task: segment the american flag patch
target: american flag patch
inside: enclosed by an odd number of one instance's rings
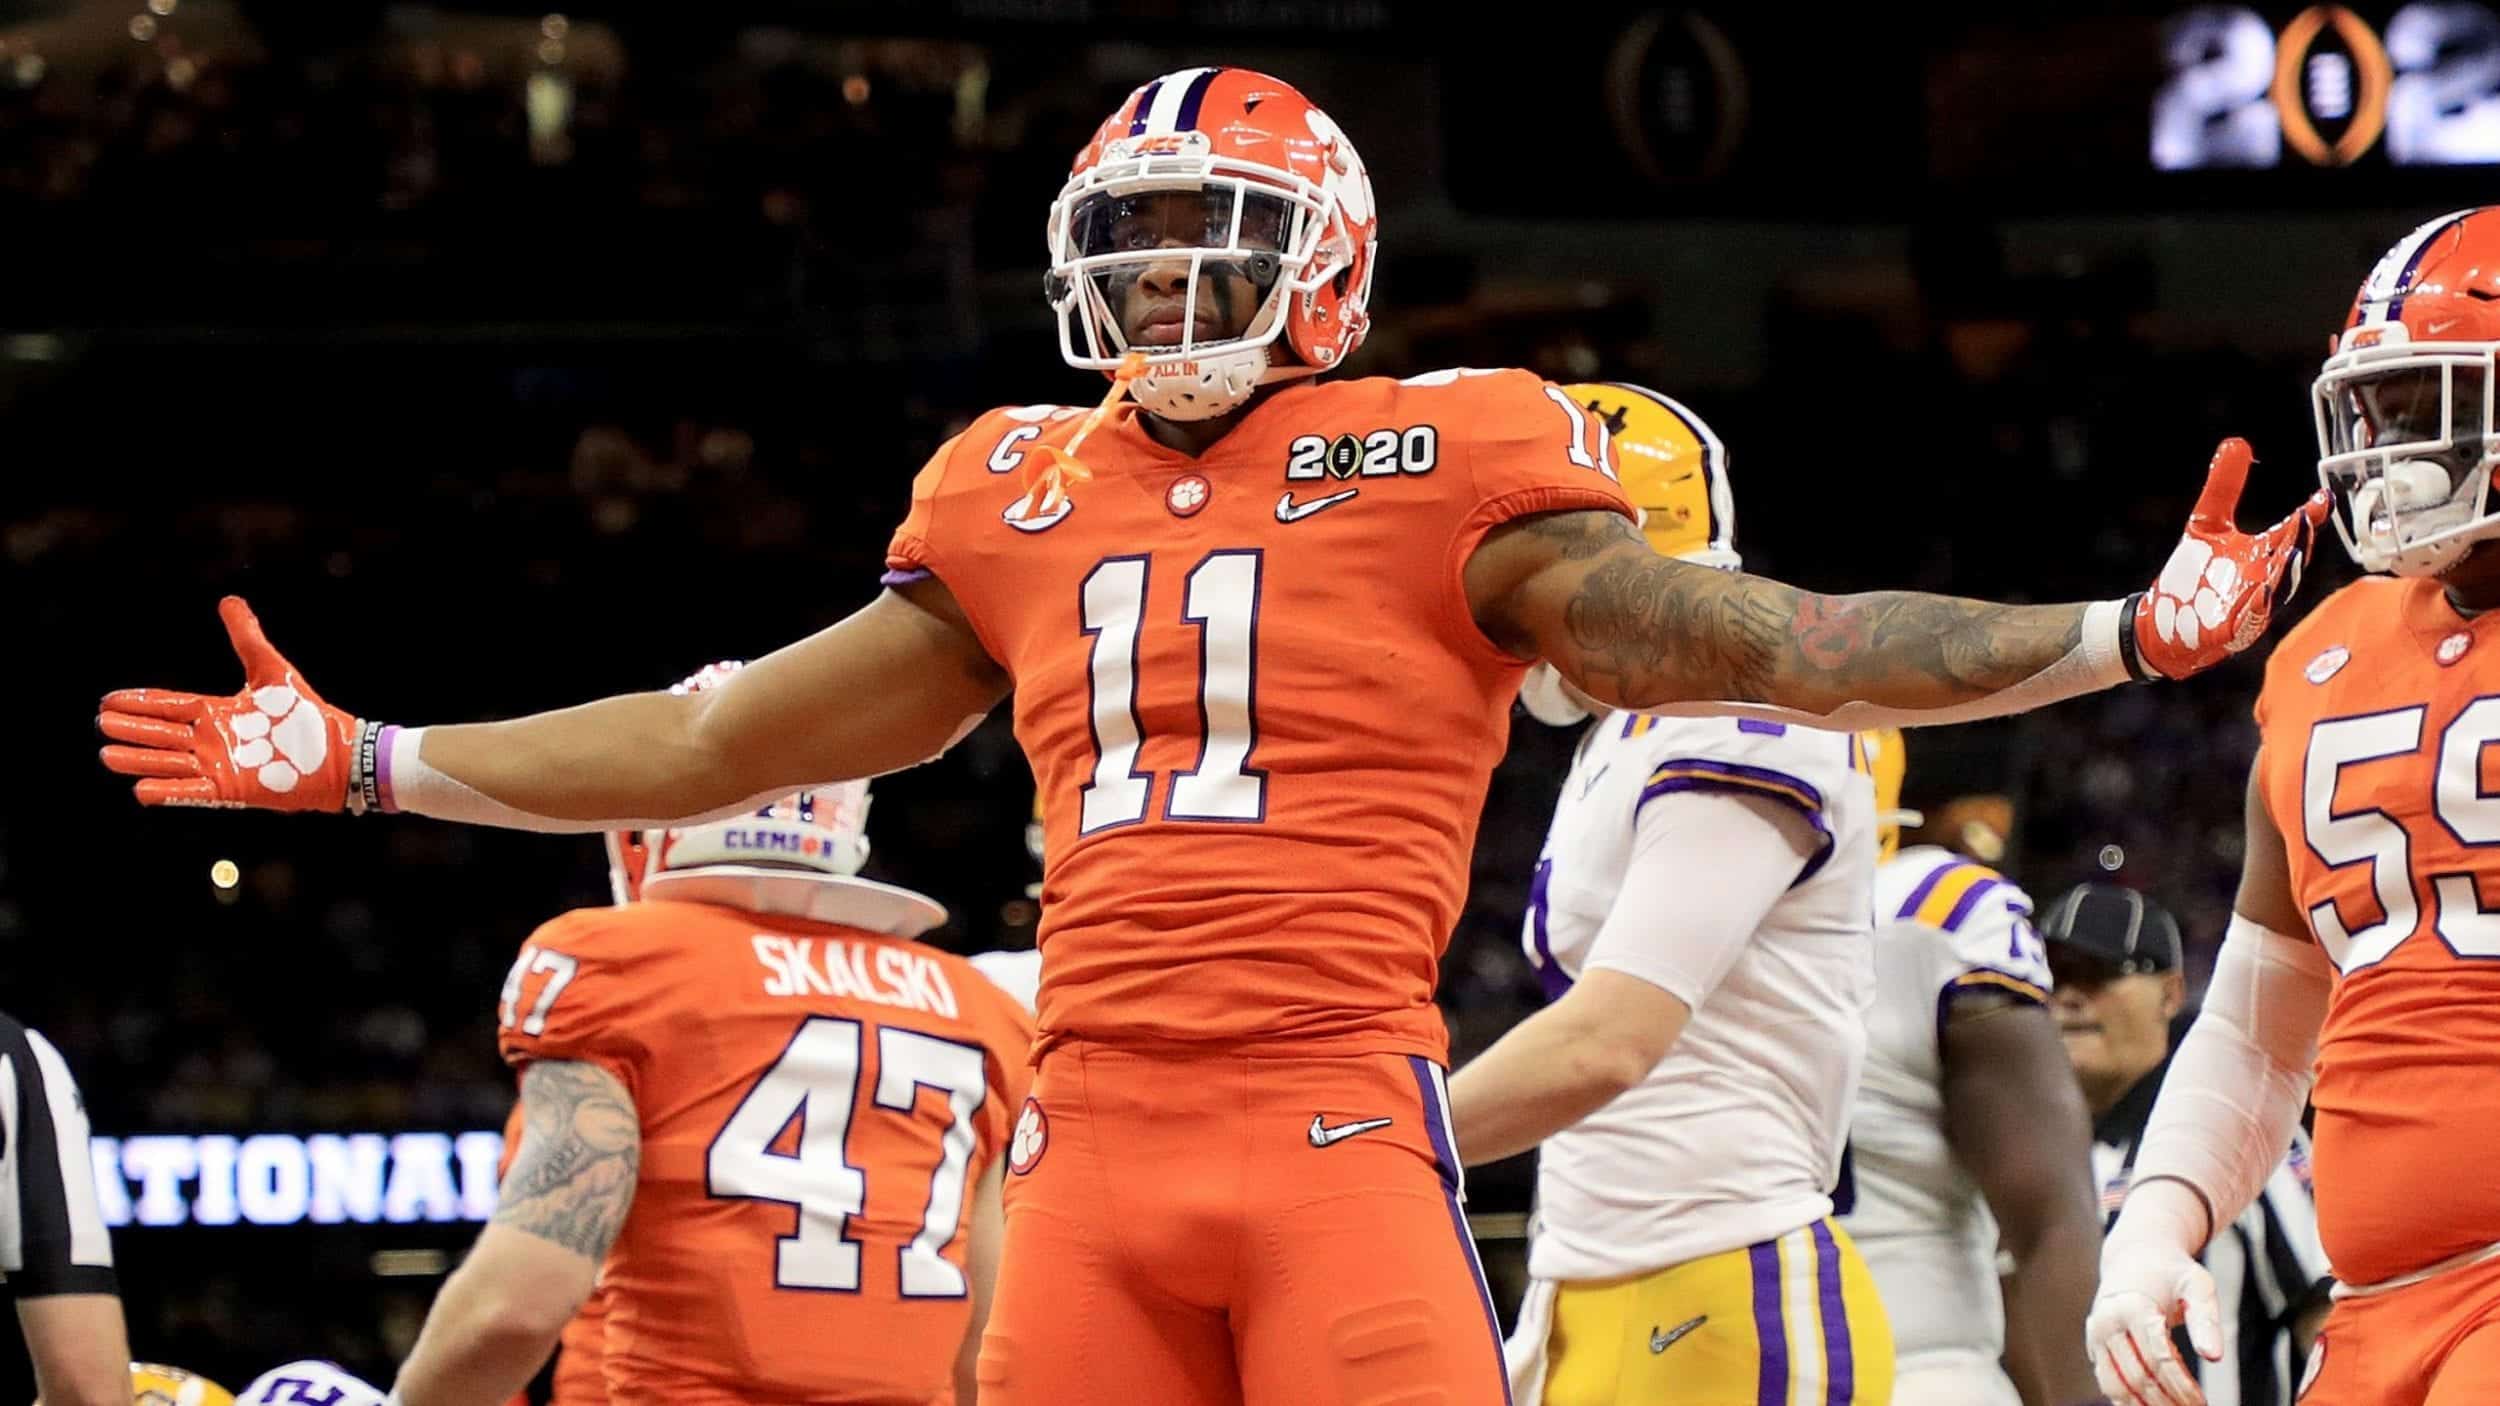
[[[2131,1179],[2128,1173],[2122,1172],[2106,1185],[2101,1194],[2101,1208],[2105,1218],[2117,1212],[2125,1198]]]

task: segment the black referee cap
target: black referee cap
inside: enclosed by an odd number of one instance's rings
[[[2123,974],[2146,974],[2177,970],[2183,962],[2182,940],[2176,921],[2161,905],[2133,889],[2111,884],[2089,883],[2077,886],[2058,898],[2041,916],[2037,927],[2054,954],[2086,958]]]

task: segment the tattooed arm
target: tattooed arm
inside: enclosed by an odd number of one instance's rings
[[[1744,711],[1827,720],[1846,726],[1949,721],[2015,711],[2122,682],[2129,676],[2119,643],[2128,637],[2125,602],[2019,607],[1904,591],[1821,596],[1756,576],[1698,566],[1658,556],[1631,523],[1614,514],[1584,510],[1523,518],[1494,530],[1466,565],[1470,606],[1488,637],[1517,656],[1545,658],[1582,691],[1608,705],[1651,711]],[[1694,704],[1755,705],[1693,709]]]
[[[631,1207],[642,1141],[637,1113],[625,1085],[596,1064],[543,1060],[527,1067],[521,1089],[526,1121],[521,1149],[504,1180],[497,1212],[458,1271],[446,1282],[398,1379],[392,1398],[409,1406],[499,1406],[527,1386],[594,1285],[598,1269]]]

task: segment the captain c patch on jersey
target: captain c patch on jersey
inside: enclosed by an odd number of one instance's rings
[[[1437,465],[1438,431],[1431,423],[1402,428],[1381,428],[1359,435],[1349,432],[1330,437],[1314,434],[1298,436],[1288,444],[1287,481],[1316,481],[1324,478],[1385,477],[1401,473],[1418,475],[1430,472]]]

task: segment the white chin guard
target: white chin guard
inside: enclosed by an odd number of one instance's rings
[[[1568,695],[1557,669],[1549,663],[1541,661],[1532,666],[1521,686],[1519,701],[1532,718],[1549,726],[1562,727],[1575,725],[1586,720],[1591,715]]]
[[[2380,475],[2353,488],[2350,501],[2356,560],[2367,570],[2405,576],[2434,576],[2456,564],[2475,542],[2470,538],[2458,537],[2419,546],[2406,539],[2427,536],[2447,525],[2422,519],[2451,504],[2455,484],[2444,466],[2417,458],[2389,464]],[[2453,515],[2461,524],[2470,518],[2470,505],[2458,504]],[[2398,530],[2399,517],[2412,517],[2410,533]]]
[[[1152,363],[1130,383],[1129,395],[1143,411],[1169,421],[1196,421],[1219,417],[1243,406],[1256,391],[1271,365],[1268,346],[1261,344],[1165,364]]]

